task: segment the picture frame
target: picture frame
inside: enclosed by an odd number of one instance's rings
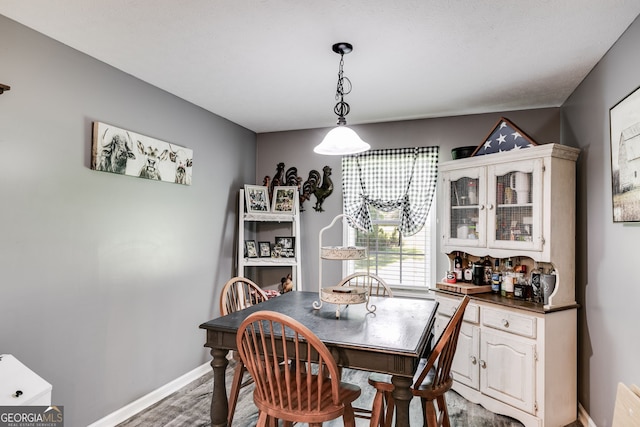
[[[267,186],[249,185],[244,185],[245,194],[246,208],[248,213],[270,213],[270,206]]]
[[[610,132],[612,191],[612,209],[614,222],[640,222],[640,86],[610,108]]]
[[[255,240],[245,240],[244,244],[245,246],[245,256],[248,258],[258,258],[258,251]]]
[[[298,188],[295,186],[275,186],[273,191],[272,200],[272,212],[285,213],[293,213],[295,210],[296,202],[298,199]]]
[[[108,124],[99,121],[93,122],[91,160],[91,169],[99,171],[185,185],[191,185],[192,181],[193,157],[193,150],[188,148],[154,138]]]
[[[279,257],[286,258],[295,258],[295,237],[291,236],[280,236],[275,238],[274,251],[279,252]],[[279,247],[279,251],[275,250]]]
[[[262,241],[258,242],[258,251],[259,257],[263,258],[267,258],[271,257],[271,252],[272,248],[271,247],[271,243],[267,241]]]

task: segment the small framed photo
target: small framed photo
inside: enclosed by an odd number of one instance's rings
[[[258,243],[259,247],[259,257],[265,258],[266,257],[271,257],[271,243],[267,241],[263,241]]]
[[[252,213],[266,213],[270,211],[270,206],[267,186],[246,185],[244,186],[245,192],[245,196],[247,212]]]
[[[244,245],[245,243],[245,256],[249,258],[257,258],[258,256],[258,252],[255,240],[245,240]]]
[[[295,258],[295,237],[289,236],[285,237],[275,237],[275,243],[274,248],[278,248],[279,257],[288,258]]]
[[[298,188],[294,186],[275,186],[273,192],[272,211],[275,212],[291,213],[294,212],[296,200],[298,199]]]

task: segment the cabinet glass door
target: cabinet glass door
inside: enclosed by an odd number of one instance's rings
[[[454,244],[458,246],[481,247],[486,245],[486,234],[485,230],[486,216],[485,204],[486,190],[486,180],[484,167],[476,170],[452,171],[443,174],[445,207],[448,211],[448,215],[445,215],[444,228],[444,244]]]
[[[487,243],[489,247],[496,248],[531,250],[541,250],[544,243],[541,218],[542,196],[542,160],[534,160],[492,166],[488,168],[488,202],[487,207],[489,211]]]

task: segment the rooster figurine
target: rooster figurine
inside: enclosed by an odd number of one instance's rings
[[[301,205],[305,200],[309,200],[312,193],[316,198],[316,203],[313,209],[318,212],[324,212],[322,205],[324,201],[333,191],[333,184],[330,178],[332,170],[328,165],[323,168],[322,182],[319,172],[315,170],[311,170],[307,181],[303,185],[302,191],[300,198]]]
[[[278,186],[285,185],[285,164],[281,162],[277,164],[276,172],[272,178],[268,188],[269,196],[271,200],[273,196],[274,187]]]

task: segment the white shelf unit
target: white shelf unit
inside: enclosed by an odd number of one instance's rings
[[[296,201],[293,213],[246,213],[244,189],[240,189],[238,203],[238,231],[237,254],[237,275],[254,280],[246,275],[246,268],[251,267],[263,268],[290,267],[295,291],[301,284],[301,261],[300,222],[299,203]],[[278,236],[290,236],[295,238],[294,258],[270,258],[266,257],[250,258],[244,256],[244,240],[255,240],[257,245],[260,241],[270,241],[273,245],[273,234],[266,237],[265,230],[261,230],[261,224],[282,224],[282,233]],[[257,282],[261,286],[266,285]]]

